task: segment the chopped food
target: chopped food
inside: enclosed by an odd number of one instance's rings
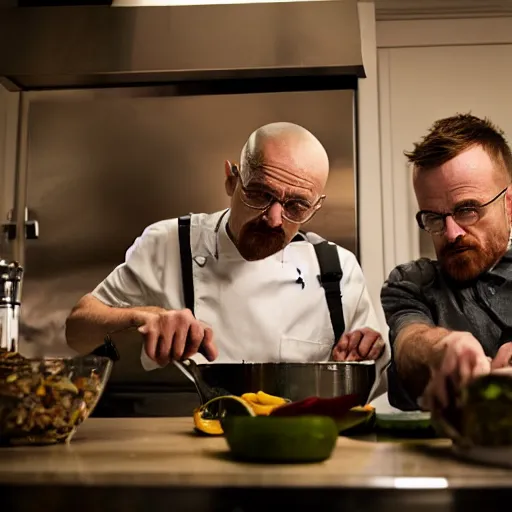
[[[256,415],[250,404],[240,397],[232,395],[227,395],[214,398],[203,405],[195,409],[193,413],[194,426],[197,432],[209,435],[223,435],[222,419],[228,414],[243,415]]]
[[[75,374],[75,364],[70,360],[60,359],[34,360],[26,359],[18,353],[0,351],[0,444],[49,444],[65,440],[82,423],[96,403],[102,388],[101,376],[92,367],[86,376]]]
[[[348,436],[372,432],[375,425],[376,409],[369,404],[364,406],[357,406],[351,409],[341,417],[333,418],[336,422],[340,434]]]
[[[196,430],[200,433],[210,435],[223,435],[224,433],[219,419],[211,419],[205,418],[200,410],[196,409],[194,412],[194,425]]]
[[[223,420],[227,417],[233,415],[267,416],[271,417],[314,416],[322,416],[329,417],[337,422],[339,431],[347,430],[372,418],[374,414],[374,408],[370,406],[361,407],[359,398],[355,395],[349,395],[332,398],[311,397],[297,402],[291,402],[287,399],[266,394],[262,390],[255,393],[246,393],[239,397],[233,395],[217,397],[200,407],[195,409],[193,415],[195,428],[198,432],[210,435],[224,435]]]
[[[195,428],[198,432],[211,435],[224,435],[222,421],[226,416],[232,414],[236,415],[267,416],[275,409],[289,402],[286,399],[269,395],[260,391],[257,393],[247,393],[239,397],[231,395],[216,397],[200,407],[195,409],[193,415]]]
[[[288,416],[311,415],[317,415],[328,416],[335,419],[343,417],[350,409],[360,405],[360,398],[356,395],[345,395],[340,397],[328,398],[312,397],[299,401],[290,403],[278,408],[271,412],[272,416]]]
[[[267,394],[262,391],[258,391],[257,393],[247,393],[243,394],[241,398],[250,404],[256,415],[270,415],[272,411],[279,407],[288,403],[289,401],[283,398],[274,396]]]

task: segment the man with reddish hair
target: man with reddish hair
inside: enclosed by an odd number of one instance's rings
[[[512,357],[512,254],[511,242],[512,189],[510,185],[512,172],[512,153],[502,131],[488,120],[465,114],[442,119],[435,122],[425,137],[406,155],[413,168],[413,184],[420,211],[415,215],[419,227],[430,234],[438,260],[424,258],[397,266],[390,274],[381,291],[382,304],[390,330],[389,336],[393,351],[393,360],[389,370],[389,400],[392,405],[405,410],[418,408],[418,398],[423,397],[422,405],[428,409],[443,408],[447,403],[447,391],[450,384],[456,389],[478,375],[509,365]]]

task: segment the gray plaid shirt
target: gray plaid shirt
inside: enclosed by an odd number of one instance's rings
[[[509,249],[493,269],[480,276],[476,281],[463,287],[450,283],[441,271],[438,262],[425,258],[397,266],[390,274],[381,291],[381,299],[389,329],[389,338],[392,348],[400,329],[412,323],[423,323],[427,325],[444,327],[453,330],[470,332],[480,341],[486,354],[491,357],[495,356],[500,346],[507,341],[512,341],[512,249]],[[395,368],[393,363],[389,371],[389,401],[396,407],[403,409],[417,409],[416,404],[398,382]]]

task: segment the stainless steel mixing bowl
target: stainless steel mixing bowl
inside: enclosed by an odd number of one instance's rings
[[[357,394],[362,404],[366,403],[375,380],[376,372],[374,360],[362,362],[329,362],[307,363],[260,363],[204,364],[199,366],[202,376],[206,383],[212,387],[221,387],[238,396],[244,393],[261,391],[295,401],[301,400],[313,396],[329,398],[351,394]]]

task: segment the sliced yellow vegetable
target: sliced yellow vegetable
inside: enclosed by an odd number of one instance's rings
[[[231,395],[229,396],[222,396],[214,398],[205,404],[194,410],[193,414],[194,426],[196,430],[202,433],[210,435],[223,435],[223,431],[221,423],[221,416],[219,416],[219,410],[214,411],[212,405],[218,402],[223,402],[216,405],[224,406],[221,415],[228,413],[231,408],[232,413],[235,405],[236,412],[252,416],[256,415],[250,404],[241,398],[236,396]]]
[[[283,405],[289,402],[290,401],[280,397],[279,397],[267,394],[262,391],[258,391],[256,395],[258,400],[260,404],[267,405]]]
[[[193,410],[193,416],[195,429],[202,433],[210,435],[220,435],[224,434],[221,422],[222,418],[233,413],[240,414],[240,413],[252,416],[268,416],[276,408],[288,402],[286,399],[266,394],[261,391],[257,393],[248,393],[244,394],[240,397],[234,396],[223,396],[214,398],[202,406]],[[222,412],[219,416],[219,409],[214,410],[213,403],[220,402]]]
[[[199,408],[194,410],[194,425],[197,430],[205,434],[212,435],[223,435],[223,430],[221,426],[220,420],[216,419],[205,419],[201,416],[201,412]]]
[[[257,403],[252,403],[251,406],[253,410],[256,414],[258,416],[267,416],[278,406],[274,405],[264,405]]]
[[[373,424],[375,417],[375,408],[369,404],[364,406],[357,406],[351,409],[340,418],[336,420],[340,433],[345,434],[354,433],[358,431],[363,431],[366,429],[370,429]]]
[[[352,409],[352,410],[359,411],[364,411],[371,412],[375,411],[375,407],[369,404],[367,404],[363,406],[357,406],[353,408]]]
[[[241,396],[242,399],[252,403],[257,403],[259,402],[258,395],[255,393],[246,393],[242,395]]]
[[[285,404],[288,402],[286,399],[279,397],[270,395],[260,391],[256,393],[247,393],[243,394],[241,398],[250,404],[254,411],[255,411],[256,415],[267,416],[276,408]]]

